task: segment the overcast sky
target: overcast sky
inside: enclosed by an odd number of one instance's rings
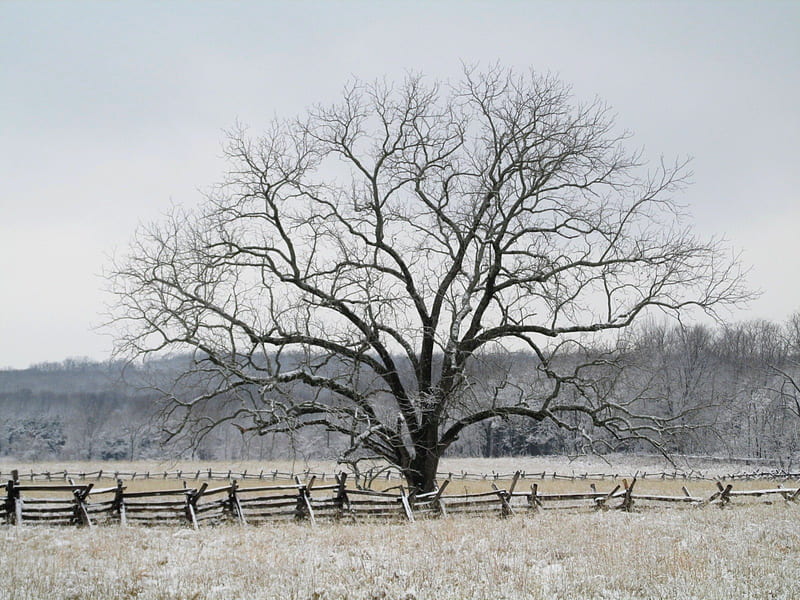
[[[433,78],[458,78],[462,61],[554,72],[571,85],[578,99],[603,98],[651,159],[693,156],[694,184],[682,197],[700,234],[726,237],[752,269],[749,282],[764,294],[734,319],[765,318],[781,321],[800,308],[800,149],[800,2],[506,2],[496,1],[161,2],[0,1],[0,367],[20,367],[72,357],[106,358],[112,341],[93,329],[103,322],[104,298],[102,273],[112,253],[123,251],[138,223],[154,220],[174,203],[192,206],[204,190],[222,178],[221,144],[225,130],[239,120],[257,130],[276,115],[293,116],[313,103],[333,101],[349,76],[401,78],[406,70],[421,71]]]

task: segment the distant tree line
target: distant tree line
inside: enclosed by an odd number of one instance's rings
[[[675,420],[665,447],[676,454],[737,456],[770,459],[787,467],[800,460],[800,312],[783,323],[761,320],[725,325],[678,326],[650,323],[616,340],[612,349],[597,349],[598,355],[612,351],[624,360],[609,392],[637,398],[650,411]],[[303,431],[292,434],[245,436],[234,425],[221,427],[201,439],[178,438],[166,443],[169,418],[165,420],[159,395],[149,387],[156,377],[170,378],[183,369],[182,358],[152,362],[147,368],[71,359],[60,363],[42,363],[23,370],[0,370],[0,456],[21,460],[132,460],[180,456],[205,460],[335,458],[348,442],[336,433]],[[580,434],[547,421],[537,422],[512,417],[489,420],[465,434],[450,448],[449,455],[496,457],[513,455],[576,454],[585,451]],[[515,379],[524,380],[534,368],[534,357],[522,352],[506,354],[479,363],[488,380],[498,368],[512,389]],[[645,443],[629,442],[618,449],[634,452],[652,450]]]
[[[666,450],[677,454],[737,456],[770,459],[787,466],[800,458],[800,312],[781,324],[763,319],[715,327],[706,325],[680,326],[649,324],[618,340],[616,350],[623,355],[627,370],[616,383],[620,393],[636,394],[647,409],[662,415],[675,425],[666,442]],[[546,422],[533,425],[510,418],[488,422],[455,450],[466,454],[489,456],[578,453],[582,450],[580,436]],[[629,451],[648,450],[646,445],[633,443],[626,446]]]

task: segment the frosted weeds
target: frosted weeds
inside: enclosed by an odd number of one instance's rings
[[[438,599],[611,598],[787,599],[800,597],[800,507],[788,505],[752,506],[727,509],[652,511],[636,515],[614,512],[583,514],[549,513],[503,520],[492,518],[458,518],[402,524],[323,525],[316,528],[292,524],[257,527],[223,526],[196,531],[163,527],[73,529],[24,527],[19,531],[3,527],[0,557],[1,598],[25,599],[124,598],[163,599],[210,598],[222,600],[272,598],[308,600]]]

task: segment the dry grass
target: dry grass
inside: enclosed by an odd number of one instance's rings
[[[19,599],[137,598],[154,599],[248,599],[269,598],[328,599],[615,598],[754,598],[800,598],[800,506],[777,499],[769,506],[758,500],[745,507],[738,498],[730,508],[661,507],[628,514],[620,512],[546,512],[507,519],[460,517],[411,523],[324,524],[316,528],[294,523],[243,527],[228,525],[191,530],[183,527],[99,527],[92,530],[46,527],[1,527],[0,598]],[[447,461],[443,470],[502,473],[512,470],[571,472],[572,465],[552,459],[511,459],[504,461]],[[264,464],[242,463],[237,465],[140,463],[135,471],[209,468],[260,471]],[[95,464],[15,466],[37,470],[129,470],[132,465]],[[628,463],[609,466],[580,465],[575,472],[615,472],[625,475],[659,466]],[[685,482],[650,480],[637,483],[637,490],[676,493]],[[587,490],[589,481],[539,481],[540,491]],[[333,465],[271,465],[269,469],[333,471]],[[710,482],[690,482],[689,489],[698,496],[714,490]],[[467,485],[472,489],[489,483],[453,481],[452,493]],[[736,482],[736,487],[774,487],[774,482]],[[179,481],[150,480],[146,486],[179,487]],[[613,482],[595,482],[602,491],[613,486]]]
[[[759,469],[758,465],[729,464],[707,461],[682,462],[672,465],[657,456],[610,455],[604,458],[594,457],[581,457],[571,460],[561,456],[513,457],[485,459],[481,458],[446,458],[441,461],[439,469],[441,473],[452,472],[455,477],[463,471],[471,473],[512,473],[518,469],[531,473],[545,471],[564,474],[601,473],[613,473],[628,477],[637,472],[654,472],[679,470],[700,472],[709,476],[717,476],[746,471],[750,472]],[[251,461],[194,461],[174,460],[152,461],[82,461],[38,462],[31,463],[0,458],[0,470],[5,475],[15,467],[23,474],[32,470],[38,472],[51,471],[94,472],[102,469],[107,472],[120,471],[135,471],[139,473],[182,470],[189,473],[211,469],[216,472],[229,470],[238,471],[246,470],[250,473],[269,472],[273,470],[284,472],[302,472],[306,470],[330,473],[338,472],[342,468],[333,461]]]
[[[199,598],[228,599],[284,598],[316,599],[395,598],[399,599],[532,598],[754,598],[800,598],[800,507],[778,504],[741,508],[649,511],[645,513],[547,513],[509,519],[465,518],[398,524],[323,525],[314,529],[306,525],[284,524],[265,527],[224,526],[193,531],[182,528],[99,528],[91,530],[22,527],[1,529],[0,577],[3,582],[0,597],[13,599],[124,598],[173,599]]]

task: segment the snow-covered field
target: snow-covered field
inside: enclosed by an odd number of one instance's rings
[[[16,599],[256,599],[260,598],[335,599],[371,599],[636,598],[759,599],[800,598],[800,504],[773,498],[773,502],[736,502],[722,510],[713,506],[648,508],[634,513],[549,511],[517,515],[510,519],[458,517],[412,523],[324,523],[317,527],[293,523],[243,527],[232,524],[193,530],[182,527],[97,527],[93,529],[0,526],[0,598]],[[504,473],[516,470],[629,474],[665,468],[656,458],[628,459],[607,464],[594,458],[570,462],[553,458],[444,461],[441,471]],[[102,463],[65,465],[13,465],[23,470],[124,470],[131,465]],[[335,470],[335,464],[240,464],[224,465],[232,469]],[[223,465],[140,463],[136,470],[216,468],[222,471]],[[728,474],[748,467],[710,464],[692,466]],[[541,487],[564,486],[587,488],[588,481],[560,482],[547,480]],[[645,485],[679,487],[683,482],[653,481]],[[691,489],[713,488],[712,482],[690,482]],[[747,484],[764,487],[764,482],[741,482]],[[597,484],[604,490],[611,482]]]
[[[548,512],[504,520],[493,518],[460,518],[412,523],[307,526],[290,524],[261,527],[229,525],[195,531],[177,527],[68,529],[64,528],[1,527],[0,597],[18,599],[136,598],[169,599],[207,598],[217,599],[296,598],[302,599],[389,598],[405,599],[608,598],[788,599],[800,597],[800,506],[782,503],[715,509],[662,510],[628,514],[620,512],[586,513]]]

